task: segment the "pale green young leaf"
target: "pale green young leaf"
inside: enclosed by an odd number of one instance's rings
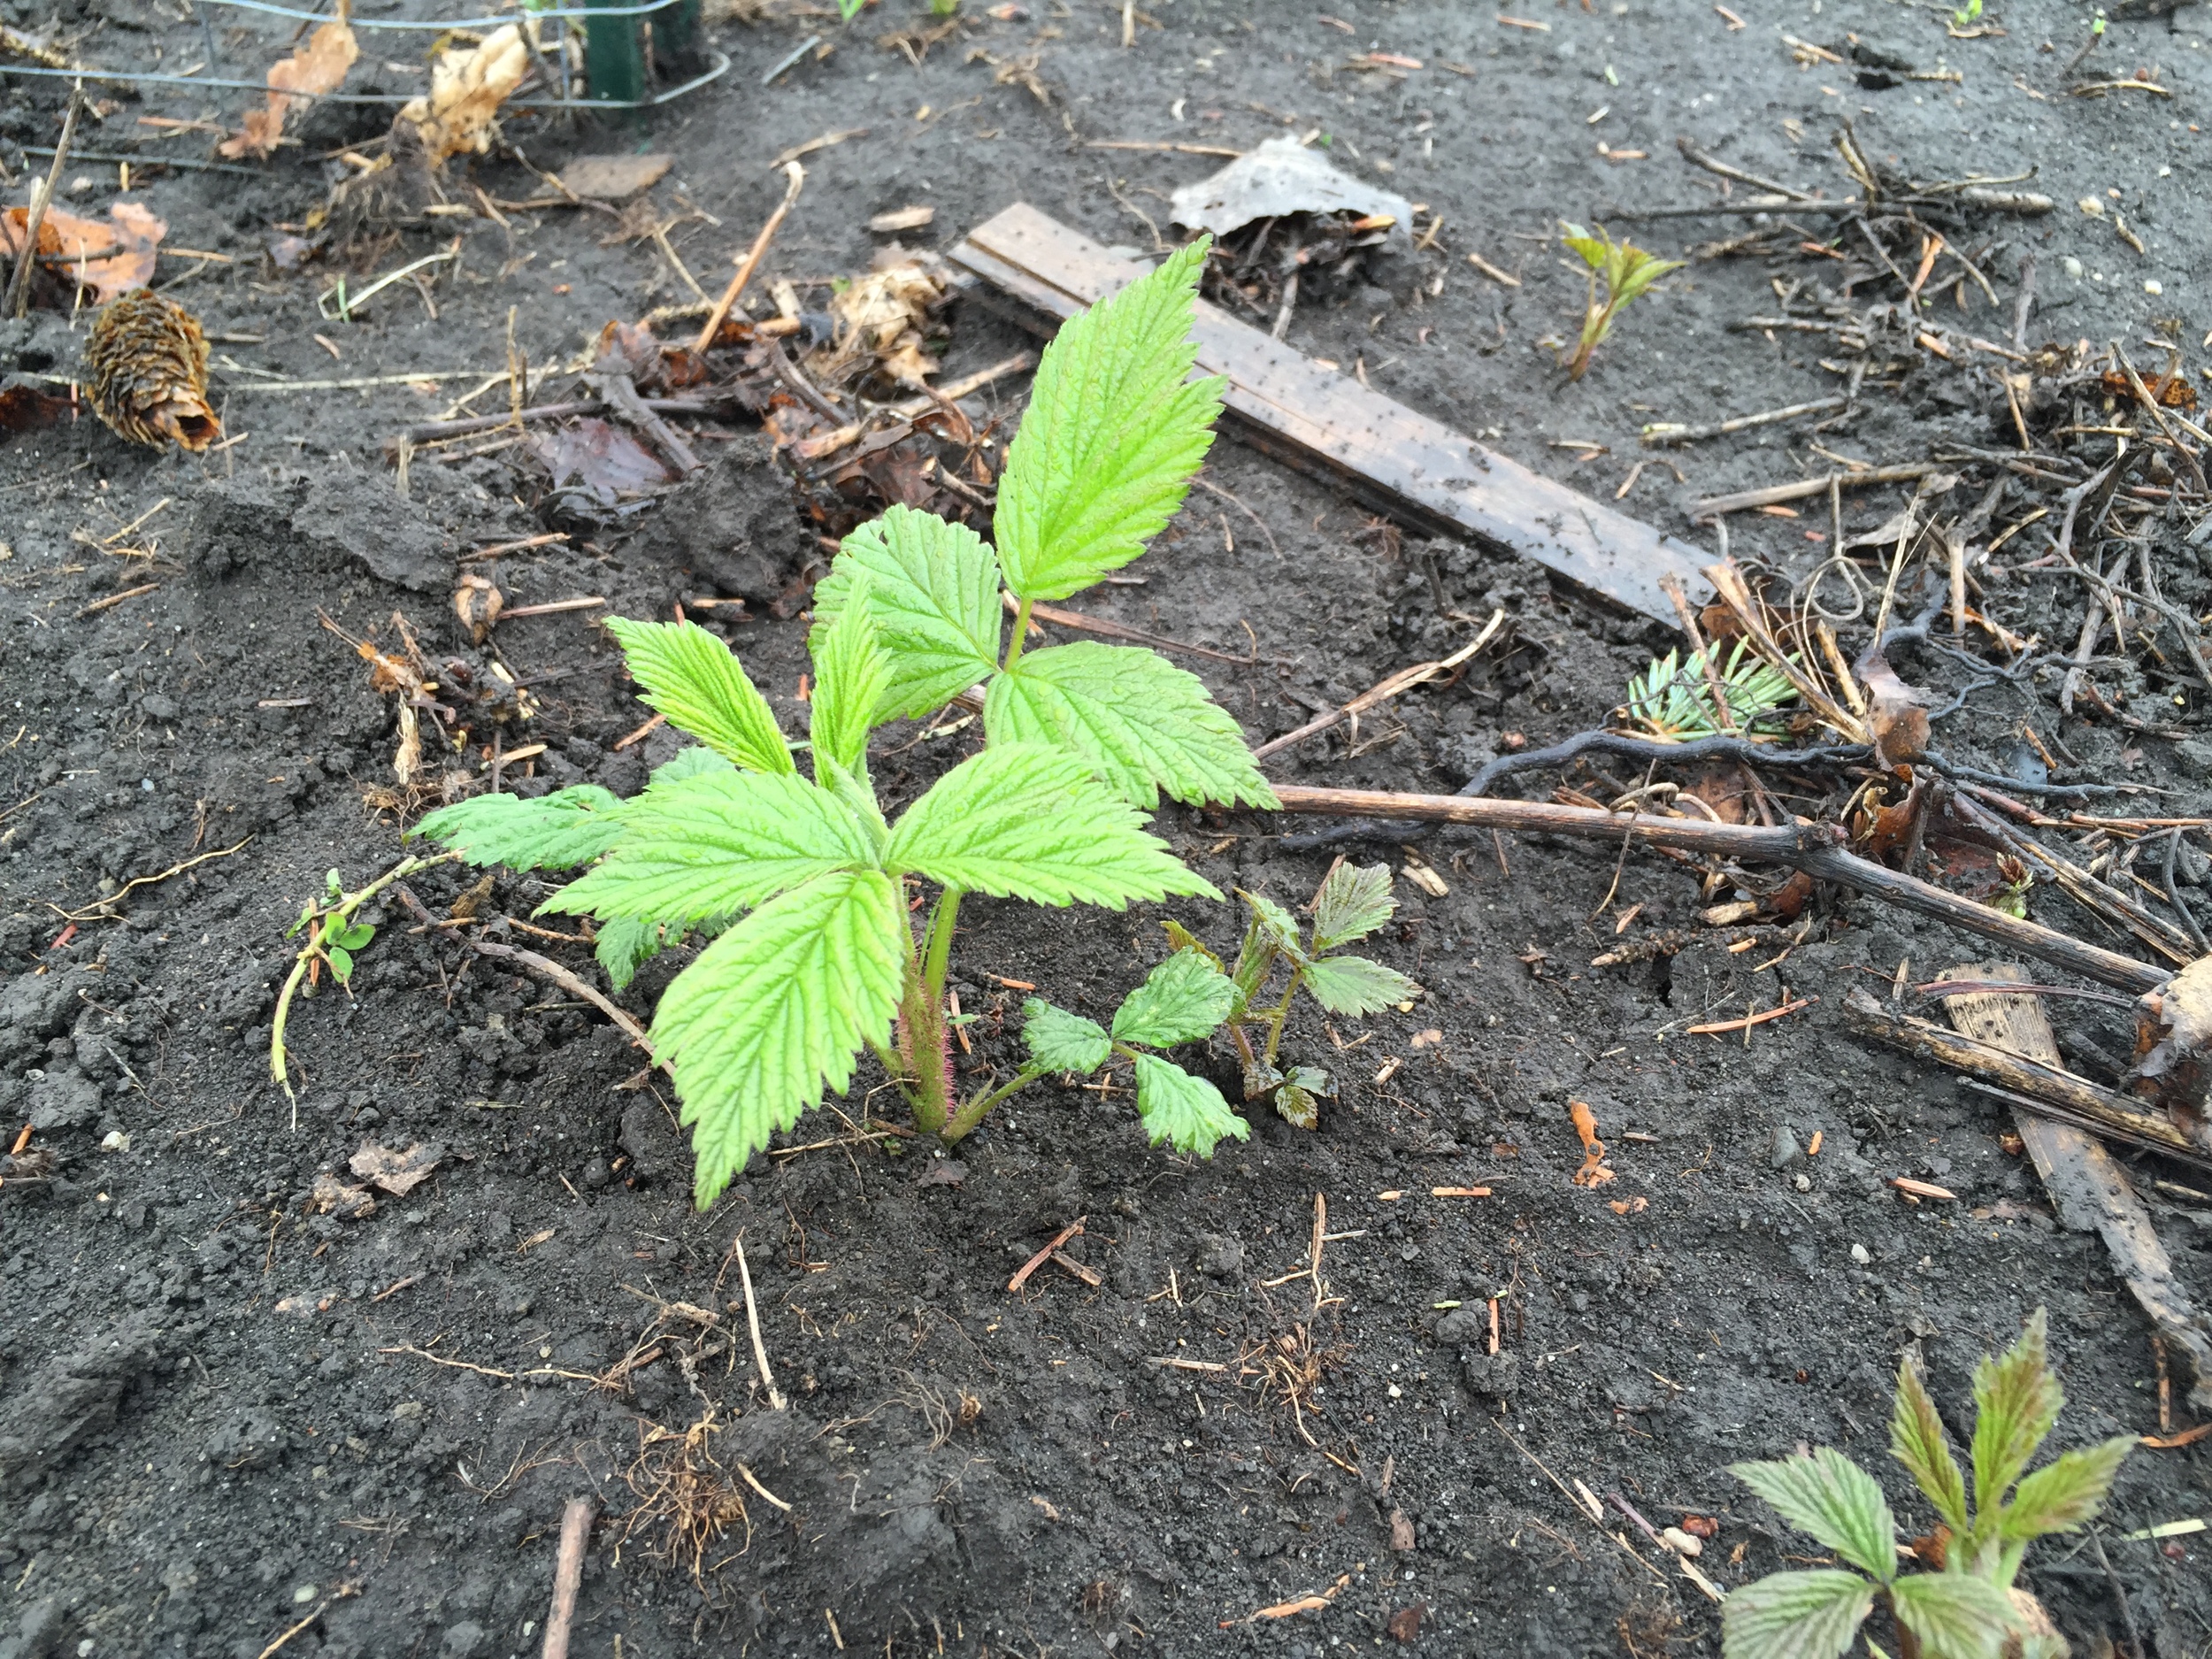
[[[1855,1574],[1837,1571],[1780,1571],[1731,1592],[1722,1608],[1724,1659],[1836,1659],[1848,1648],[1872,1607],[1874,1586]]]
[[[1025,413],[1009,449],[996,501],[994,531],[1008,587],[1019,597],[1049,601],[1072,595],[1136,557],[1177,511],[1210,443],[1222,395],[1218,377],[1188,382],[1196,350],[1190,337],[1197,280],[1210,244],[1202,239],[1169,257],[1161,266],[1064,324],[1042,356]]]
[[[1093,1021],[1032,996],[1025,1001],[1023,1037],[1033,1064],[1048,1071],[1074,1071],[1087,1076],[1104,1064],[1112,1049],[1108,1033]]]
[[[680,1121],[694,1127],[696,1203],[705,1210],[769,1137],[819,1102],[826,1087],[841,1093],[850,1081],[856,1049],[887,1039],[911,941],[897,882],[879,871],[833,872],[770,901],[728,929],[674,980],[662,997],[650,1035],[657,1057],[671,1064],[681,1102]]]
[[[1222,1138],[1248,1139],[1249,1123],[1232,1111],[1215,1086],[1156,1056],[1140,1055],[1135,1063],[1139,1112],[1152,1145],[1168,1142],[1176,1151],[1210,1158]]]
[[[1229,971],[1221,957],[1180,924],[1170,918],[1163,924],[1172,950],[1194,952],[1211,963],[1217,970],[1225,973]]]
[[[1932,1659],[1997,1659],[2007,1635],[2019,1625],[2019,1617],[2008,1594],[1994,1583],[1970,1572],[1919,1573],[1901,1578],[1890,1586],[1893,1609],[1900,1624],[1917,1637],[1923,1654]]]
[[[725,642],[691,622],[661,624],[615,618],[605,624],[622,645],[631,676],[645,688],[641,700],[664,716],[671,725],[695,736],[740,767],[759,772],[788,773],[795,770],[791,753],[771,710]]]
[[[352,953],[342,945],[334,944],[326,949],[334,978],[342,985],[349,982],[353,972],[354,962]]]
[[[885,856],[886,868],[920,874],[944,886],[1057,905],[1086,902],[1120,910],[1131,900],[1156,900],[1175,892],[1218,897],[1212,887],[1179,863],[1166,844],[1145,831],[1141,817],[1096,781],[1080,762],[1039,745],[995,745],[942,776],[895,824]]]
[[[844,607],[830,627],[818,630],[809,641],[817,676],[810,703],[811,745],[817,762],[817,781],[824,780],[820,763],[826,760],[856,776],[865,776],[867,737],[877,720],[892,679],[890,659],[879,642],[872,611],[872,582],[864,571],[850,578]]]
[[[625,816],[630,831],[603,862],[546,901],[544,910],[680,925],[744,911],[832,870],[868,867],[876,861],[868,831],[838,798],[797,777],[726,770],[699,774],[671,784],[655,783],[629,804]]]
[[[991,742],[1031,741],[1064,747],[1086,757],[1100,776],[1133,804],[1151,810],[1163,792],[1186,803],[1231,803],[1272,809],[1277,800],[1253,761],[1234,718],[1212,701],[1202,681],[1146,649],[1080,642],[1026,652],[1012,669],[989,681],[985,705],[985,727]]]
[[[733,769],[732,763],[725,757],[703,743],[681,749],[670,759],[653,770],[649,775],[649,782],[662,784],[672,783],[708,772],[726,772]]]
[[[1372,933],[1387,922],[1397,907],[1392,890],[1392,873],[1386,864],[1363,868],[1342,862],[1332,869],[1317,891],[1312,910],[1313,951],[1317,955]]]
[[[2047,1533],[2076,1530],[2101,1508],[2120,1465],[2137,1443],[2134,1436],[2119,1436],[2095,1446],[2069,1451],[2051,1463],[2020,1479],[2010,1502],[1999,1512],[1997,1532],[2000,1538],[2024,1542]]]
[[[1194,951],[1177,950],[1157,966],[1123,1000],[1113,1018],[1111,1034],[1116,1040],[1164,1048],[1203,1038],[1217,1029],[1230,1013],[1235,994],[1233,986],[1215,964]]]
[[[1237,888],[1237,895],[1246,904],[1249,917],[1249,930],[1256,943],[1281,953],[1294,963],[1303,963],[1307,958],[1300,941],[1299,925],[1287,910],[1265,895]]]
[[[1584,227],[1563,220],[1563,244],[1578,257],[1594,270],[1601,271],[1604,267],[1612,244],[1601,235],[1593,236]]]
[[[1333,1013],[1365,1016],[1410,1000],[1422,993],[1421,986],[1396,971],[1363,957],[1345,956],[1313,960],[1305,966],[1303,984],[1317,1002]]]
[[[1978,1363],[1972,1386],[1978,1412],[1972,1448],[1976,1509],[1985,1517],[1993,1510],[2055,1423],[2064,1401],[2063,1390],[2047,1363],[2047,1312],[2039,1306],[2012,1348],[1998,1358],[1985,1356]]]
[[[1877,1482],[1853,1462],[1832,1448],[1823,1447],[1804,1456],[1732,1465],[1730,1471],[1767,1502],[1789,1523],[1809,1533],[1847,1561],[1886,1584],[1895,1577],[1894,1517]]]
[[[627,988],[641,964],[657,954],[663,946],[662,926],[657,922],[644,919],[621,918],[608,921],[598,928],[594,954],[616,992]]]
[[[471,864],[504,864],[515,870],[569,868],[589,862],[614,845],[623,833],[622,802],[597,785],[576,785],[529,801],[506,793],[478,796],[437,810],[422,819],[410,834],[427,838],[457,852]]]
[[[1968,1515],[1964,1482],[1947,1432],[1926,1387],[1917,1359],[1909,1353],[1900,1366],[1890,1426],[1891,1450],[1933,1506],[1939,1519],[1956,1534],[1967,1531]]]
[[[997,668],[1002,629],[1000,567],[995,553],[972,529],[896,504],[847,536],[828,575],[814,590],[812,641],[818,644],[842,612],[855,580],[864,574],[881,644],[888,659],[888,682],[876,712],[878,719],[918,717],[942,706],[956,695],[987,679]]]

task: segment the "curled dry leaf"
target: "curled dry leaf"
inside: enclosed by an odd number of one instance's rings
[[[461,574],[452,599],[457,618],[469,630],[475,643],[483,644],[503,608],[503,595],[490,580],[478,573]]]
[[[920,390],[926,377],[938,373],[939,364],[921,350],[922,331],[931,310],[942,301],[943,280],[918,262],[904,259],[856,279],[832,300],[829,309],[835,329],[831,342],[808,357],[809,372],[833,384],[841,384],[854,373],[873,366],[898,383]]]
[[[312,1189],[310,1206],[317,1212],[332,1214],[340,1220],[365,1219],[373,1215],[377,1208],[376,1201],[365,1187],[347,1185],[327,1171],[317,1174]]]
[[[154,273],[157,245],[165,234],[166,223],[138,203],[119,200],[111,204],[107,221],[81,218],[50,204],[41,225],[39,251],[43,267],[65,288],[57,303],[67,305],[81,284],[101,303],[149,283]],[[0,251],[12,260],[21,251],[27,228],[27,209],[18,207],[0,212]]]
[[[647,189],[665,175],[672,165],[672,156],[666,154],[585,156],[571,160],[557,176],[560,186],[578,196],[610,202],[621,202]]]
[[[373,1141],[365,1143],[349,1160],[349,1168],[356,1175],[394,1196],[404,1196],[432,1174],[443,1154],[442,1146],[416,1142],[403,1151],[390,1150]]]
[[[358,45],[347,19],[348,6],[341,0],[336,17],[319,26],[304,47],[272,66],[265,76],[269,89],[265,108],[245,114],[242,132],[223,141],[217,149],[226,157],[266,157],[277,148],[291,110],[309,107],[314,96],[337,89],[358,56]]]
[[[188,451],[202,452],[221,435],[220,421],[206,400],[209,349],[198,321],[181,306],[142,288],[110,303],[95,318],[86,342],[87,391],[96,415],[112,430],[130,442],[161,449],[173,442]]]
[[[474,49],[445,51],[434,65],[432,89],[426,97],[418,97],[403,107],[397,120],[418,129],[428,163],[436,167],[455,153],[482,153],[489,147],[492,125],[500,106],[519,84],[531,65],[530,53],[518,27],[510,24],[495,30]]]

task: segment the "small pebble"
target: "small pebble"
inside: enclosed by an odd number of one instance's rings
[[[1855,1263],[1863,1266],[1870,1264],[1871,1259],[1870,1254],[1863,1244],[1855,1242],[1850,1248],[1850,1256]]]
[[[1802,1160],[1802,1148],[1793,1129],[1786,1124],[1777,1125],[1772,1133],[1770,1155],[1770,1167],[1781,1171]]]
[[[128,1133],[119,1130],[110,1132],[101,1141],[101,1149],[111,1152],[127,1152],[131,1145],[131,1139]]]
[[[304,1584],[296,1587],[293,1594],[293,1599],[296,1604],[305,1604],[313,1601],[317,1594],[317,1586],[312,1584]]]

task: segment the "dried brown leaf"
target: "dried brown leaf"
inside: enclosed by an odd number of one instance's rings
[[[226,157],[265,157],[277,148],[291,110],[308,107],[315,96],[336,90],[358,57],[358,45],[347,20],[347,8],[342,2],[336,17],[319,27],[303,47],[270,68],[265,78],[269,89],[265,107],[245,114],[242,132],[224,141],[217,149]]]
[[[501,104],[518,87],[530,66],[530,52],[518,27],[510,24],[491,32],[477,48],[444,52],[433,67],[433,87],[426,97],[417,97],[401,109],[398,119],[418,129],[426,156],[434,167],[462,151],[482,153],[489,148],[492,125]]]
[[[442,1146],[416,1142],[403,1151],[396,1151],[368,1141],[349,1159],[349,1167],[354,1174],[394,1196],[403,1196],[430,1177],[444,1153]]]

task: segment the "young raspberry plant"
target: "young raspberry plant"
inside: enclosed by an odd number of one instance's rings
[[[1136,557],[1176,511],[1211,442],[1220,382],[1192,379],[1191,324],[1202,242],[1065,326],[1044,355],[998,490],[993,545],[932,515],[896,508],[849,537],[815,596],[808,772],[803,773],[772,710],[721,641],[694,625],[611,620],[646,702],[703,746],[683,751],[629,802],[591,786],[529,800],[493,795],[441,810],[417,828],[472,863],[544,869],[588,868],[542,908],[596,918],[600,960],[618,985],[664,945],[694,931],[711,941],[663,994],[649,1034],[657,1058],[670,1067],[694,1138],[696,1202],[709,1206],[750,1156],[831,1089],[846,1090],[859,1051],[871,1050],[904,1092],[919,1129],[956,1141],[1012,1091],[1048,1072],[1094,1071],[1116,1045],[1137,1066],[1137,1110],[1153,1140],[1202,1155],[1248,1130],[1212,1087],[1154,1051],[1205,1037],[1232,1011],[1235,989],[1216,966],[1180,951],[1123,1003],[1110,1034],[1078,1017],[1032,1004],[1028,1065],[962,1101],[953,1087],[945,990],[961,899],[970,891],[1057,906],[1220,895],[1143,826],[1163,793],[1183,802],[1275,805],[1235,724],[1194,677],[1145,649],[1080,644],[1024,650],[1032,604],[1078,593]],[[879,806],[867,767],[869,732],[888,720],[929,713],[980,684],[986,749],[945,774],[893,824]],[[932,887],[937,893],[918,928],[909,917]],[[1006,639],[1003,590],[1018,613]]]

